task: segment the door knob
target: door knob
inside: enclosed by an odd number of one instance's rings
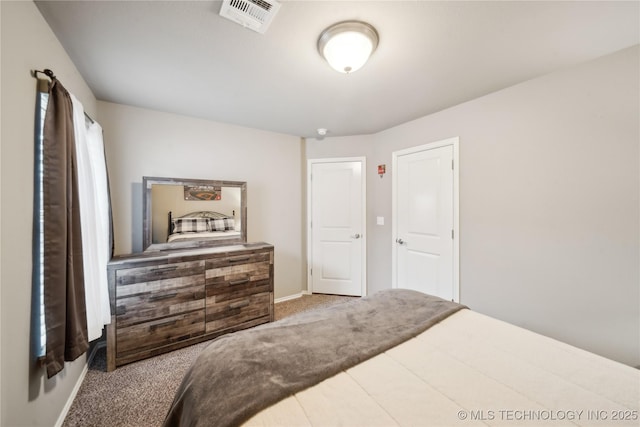
[[[361,237],[359,233],[355,233],[357,234],[350,236],[355,239],[359,239]]]
[[[402,239],[401,238],[397,238],[396,241],[398,244],[403,245],[407,243]]]

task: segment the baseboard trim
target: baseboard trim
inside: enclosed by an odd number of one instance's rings
[[[274,303],[278,303],[287,301],[295,299],[302,297],[303,293],[301,292],[296,294],[284,297],[279,298],[274,300]]]
[[[101,341],[96,344],[93,348],[91,352],[87,357],[87,362],[84,367],[68,399],[55,424],[55,427],[62,427],[65,419],[76,397],[88,371],[89,366],[95,357],[98,349],[106,346],[106,341]]]

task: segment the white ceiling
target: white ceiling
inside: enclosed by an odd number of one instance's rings
[[[370,134],[559,69],[567,67],[640,43],[640,2],[559,2],[303,1],[284,1],[266,34],[254,32],[219,16],[220,1],[38,1],[38,7],[98,99],[305,137],[316,137],[316,128],[329,128],[328,136]],[[374,25],[380,36],[380,44],[367,65],[351,75],[339,74],[326,64],[316,50],[317,37],[325,27],[348,18],[362,20]]]

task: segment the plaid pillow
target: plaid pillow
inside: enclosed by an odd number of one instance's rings
[[[234,230],[235,226],[235,222],[233,218],[226,218],[222,219],[209,219],[209,231],[219,231]]]
[[[177,218],[173,220],[173,233],[198,232],[204,232],[209,231],[209,218]]]

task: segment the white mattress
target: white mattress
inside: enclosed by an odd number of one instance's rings
[[[210,240],[232,238],[240,236],[240,231],[232,230],[227,231],[201,232],[174,233],[168,236],[167,243],[171,242],[187,240]]]
[[[469,310],[461,310],[413,339],[284,400],[259,413],[243,425],[248,426],[541,426],[640,426],[640,371],[636,369]]]

